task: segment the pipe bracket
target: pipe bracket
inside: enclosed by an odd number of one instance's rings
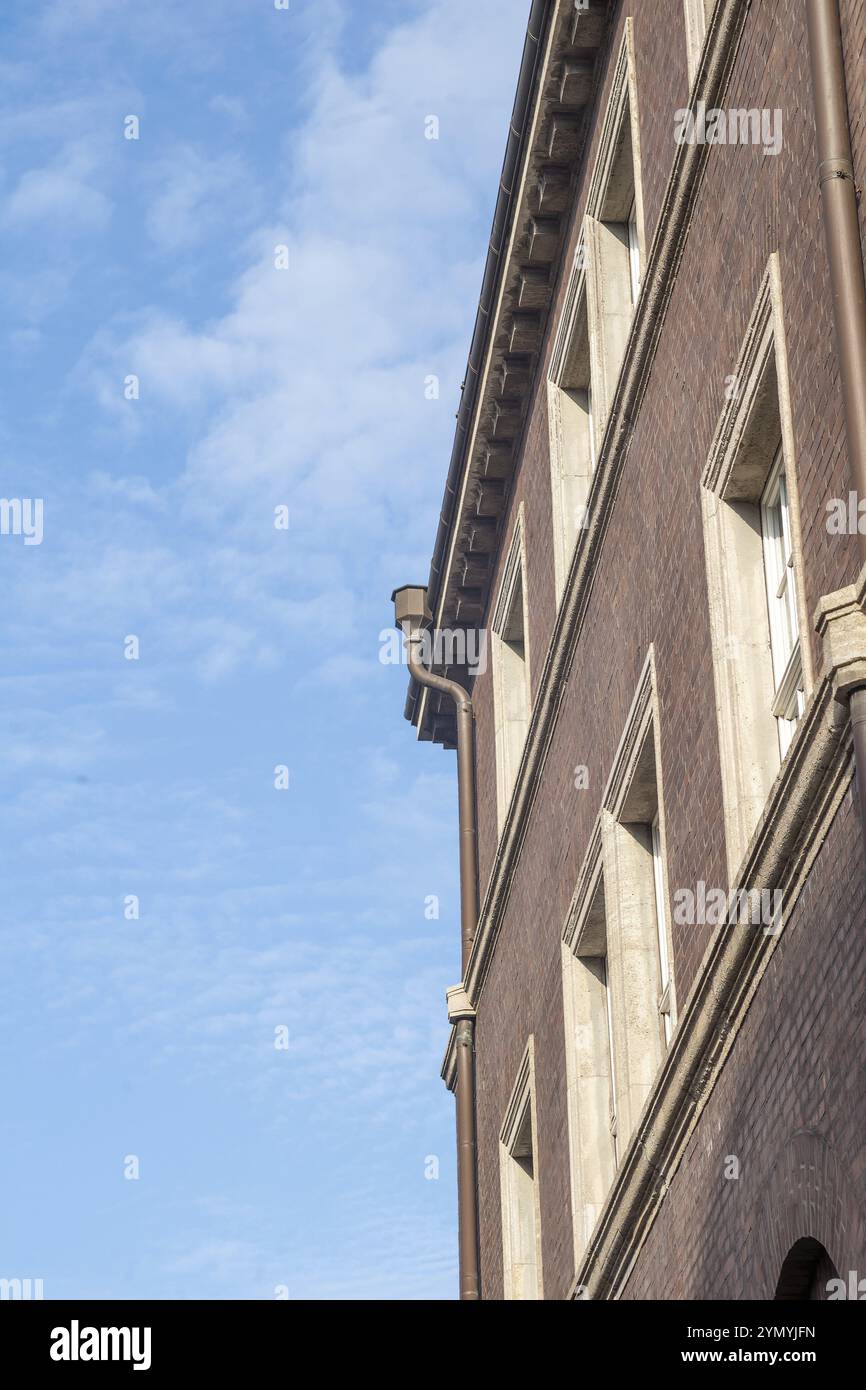
[[[475,1020],[476,1012],[463,985],[459,984],[446,990],[446,997],[449,1023],[453,1024],[465,1020]]]
[[[841,179],[846,179],[854,184],[854,170],[851,161],[846,158],[836,158],[823,161],[819,167],[819,182],[821,186],[832,180]]]
[[[824,673],[832,685],[836,700],[846,702],[854,690],[866,687],[866,565],[854,583],[822,597],[819,601],[815,615],[815,628],[822,640],[824,661]]]

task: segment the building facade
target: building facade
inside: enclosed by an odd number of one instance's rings
[[[477,1230],[483,1299],[746,1299],[836,1296],[834,1280],[866,1279],[866,862],[856,763],[858,701],[866,681],[866,575],[856,479],[857,411],[841,339],[821,178],[848,176],[821,166],[814,23],[841,26],[854,180],[866,184],[866,0],[538,0],[532,5],[516,106],[427,599],[434,630],[482,633],[481,659],[444,671],[472,694],[479,909],[442,1074],[454,1090],[458,1019],[474,1022]],[[454,701],[413,679],[406,709],[421,738],[455,746]],[[866,245],[866,202],[859,202],[860,235]]]

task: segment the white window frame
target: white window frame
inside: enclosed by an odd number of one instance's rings
[[[673,1019],[671,1005],[671,977],[666,900],[663,851],[661,839],[660,818],[657,812],[651,824],[651,835],[658,949],[660,990],[658,1007],[661,1018],[665,1045],[669,1046],[673,1032]]]
[[[805,706],[794,553],[783,451],[780,443],[760,504],[763,554],[772,665],[775,685],[773,712],[778,724],[780,752],[782,759],[786,754]]]
[[[632,303],[635,307],[638,301],[642,282],[641,251],[637,220],[637,202],[633,200],[627,224]]]

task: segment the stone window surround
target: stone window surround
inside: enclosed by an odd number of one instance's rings
[[[723,798],[728,874],[732,883],[763,810],[781,763],[777,724],[772,712],[775,683],[771,667],[763,545],[760,521],[760,499],[775,456],[779,427],[788,497],[805,697],[815,686],[805,589],[795,444],[788,372],[779,257],[775,252],[768,261],[734,372],[734,386],[721,415],[700,482]],[[746,670],[757,678],[743,680]]]
[[[611,1070],[617,1071],[608,1024],[608,991],[606,922],[599,922],[597,905],[600,892],[604,892],[601,827],[597,820],[563,933],[562,956],[570,1181],[575,1268],[585,1250],[613,1180],[616,1166],[616,1144],[610,1125],[611,1095]]]
[[[659,947],[656,908],[656,882],[651,842],[645,845],[623,819],[635,802],[636,789],[646,800],[648,749],[652,754],[655,807],[647,810],[647,826],[657,813],[664,902],[669,905],[658,704],[654,646],[649,648],[562,933],[562,956],[570,1167],[575,1264],[577,1268],[613,1180],[616,1165],[609,1124],[610,1066],[615,1077],[616,1151],[624,1154],[666,1052],[658,994]],[[608,1045],[605,996],[597,960],[605,955],[604,990],[609,988],[613,1025],[612,1047]],[[676,1022],[676,986],[671,967],[668,994],[671,1024]],[[670,910],[663,919],[669,966],[673,961]],[[599,921],[598,896],[604,894],[604,924]]]
[[[532,702],[529,629],[527,599],[527,573],[524,505],[521,501],[517,513],[491,621],[494,704],[494,734],[496,758],[497,828],[501,832],[517,780],[526,734],[529,726]],[[503,633],[511,613],[519,589],[522,604],[525,693],[525,729],[518,749],[516,740],[509,737],[507,712],[512,702],[505,687],[508,673],[501,649]]]
[[[535,1239],[534,1297],[543,1301],[541,1226],[537,1153],[538,1149],[538,1131],[536,1107],[534,1036],[530,1035],[522,1057],[500,1132],[500,1178],[503,1240],[503,1293],[506,1301],[521,1298],[516,1290],[518,1277],[515,1258],[514,1224],[517,1217],[515,1205],[519,1198],[513,1187],[515,1161],[513,1153],[528,1115],[531,1126],[533,1175],[533,1219]]]
[[[558,604],[561,599],[581,521],[573,533],[566,520],[563,496],[567,480],[571,482],[570,506],[577,512],[585,509],[589,496],[594,464],[615,393],[631,319],[631,270],[629,248],[621,248],[617,256],[624,264],[612,265],[610,233],[606,229],[603,216],[628,120],[634,189],[634,213],[642,274],[648,261],[644,219],[633,19],[627,18],[587,198],[585,213],[548,369],[547,384],[554,533],[555,590]],[[580,447],[577,466],[568,461],[563,436],[562,387],[574,335],[585,315],[589,352],[589,386],[592,396],[592,427],[596,448]],[[612,342],[609,310],[616,307],[617,291],[629,297],[628,323],[620,324]]]
[[[715,0],[684,0],[684,10],[689,86],[693,83],[699,67],[703,53],[707,31]]]
[[[602,437],[616,389],[634,309],[631,303],[631,276],[628,245],[621,247],[620,265],[613,270],[605,228],[605,211],[611,194],[623,140],[627,131],[630,138],[635,220],[637,228],[642,277],[647,263],[647,256],[641,170],[641,152],[633,18],[628,16],[613,78],[611,91],[601,131],[599,147],[589,185],[583,227],[585,250],[592,386],[597,420],[597,438]],[[613,282],[618,282],[628,298],[628,323],[622,344],[612,344],[609,327]],[[616,221],[626,225],[628,209]]]
[[[594,467],[594,452],[589,433],[591,427],[597,441],[599,436],[597,423],[590,427],[589,408],[585,412],[586,435],[579,441],[572,440],[571,449],[566,448],[565,433],[569,426],[574,427],[574,417],[581,407],[566,397],[564,383],[569,367],[576,333],[586,331],[587,341],[590,333],[585,254],[585,238],[582,234],[575,256],[564,307],[555,341],[547,378],[547,393],[554,550],[555,590],[558,603],[564,589],[575,542],[583,520],[572,528],[568,523],[568,507],[576,511],[587,503]],[[591,365],[586,375],[591,378]]]

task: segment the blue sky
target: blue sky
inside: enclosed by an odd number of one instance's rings
[[[2,1101],[0,1277],[43,1278],[46,1297],[269,1298],[284,1284],[293,1298],[452,1298],[456,1291],[453,1103],[437,1075],[447,1036],[443,990],[460,975],[453,756],[417,743],[402,717],[406,674],[378,660],[393,585],[426,578],[527,18],[528,0],[292,0],[288,13],[267,0],[58,0],[4,8],[0,23],[0,285],[3,344],[0,397],[2,496],[45,500],[42,544],[0,535],[3,772],[0,808]],[[429,114],[440,119],[438,142],[423,136]],[[439,1157],[439,1180],[425,1179],[426,1156]],[[139,139],[123,138],[127,116],[139,118]],[[289,768],[289,790],[274,787],[276,766]],[[424,916],[429,894],[440,898],[439,920]],[[276,507],[289,508],[289,530],[274,527]],[[124,916],[129,895],[139,898],[139,920]],[[442,382],[438,401],[424,390],[432,374]]]

